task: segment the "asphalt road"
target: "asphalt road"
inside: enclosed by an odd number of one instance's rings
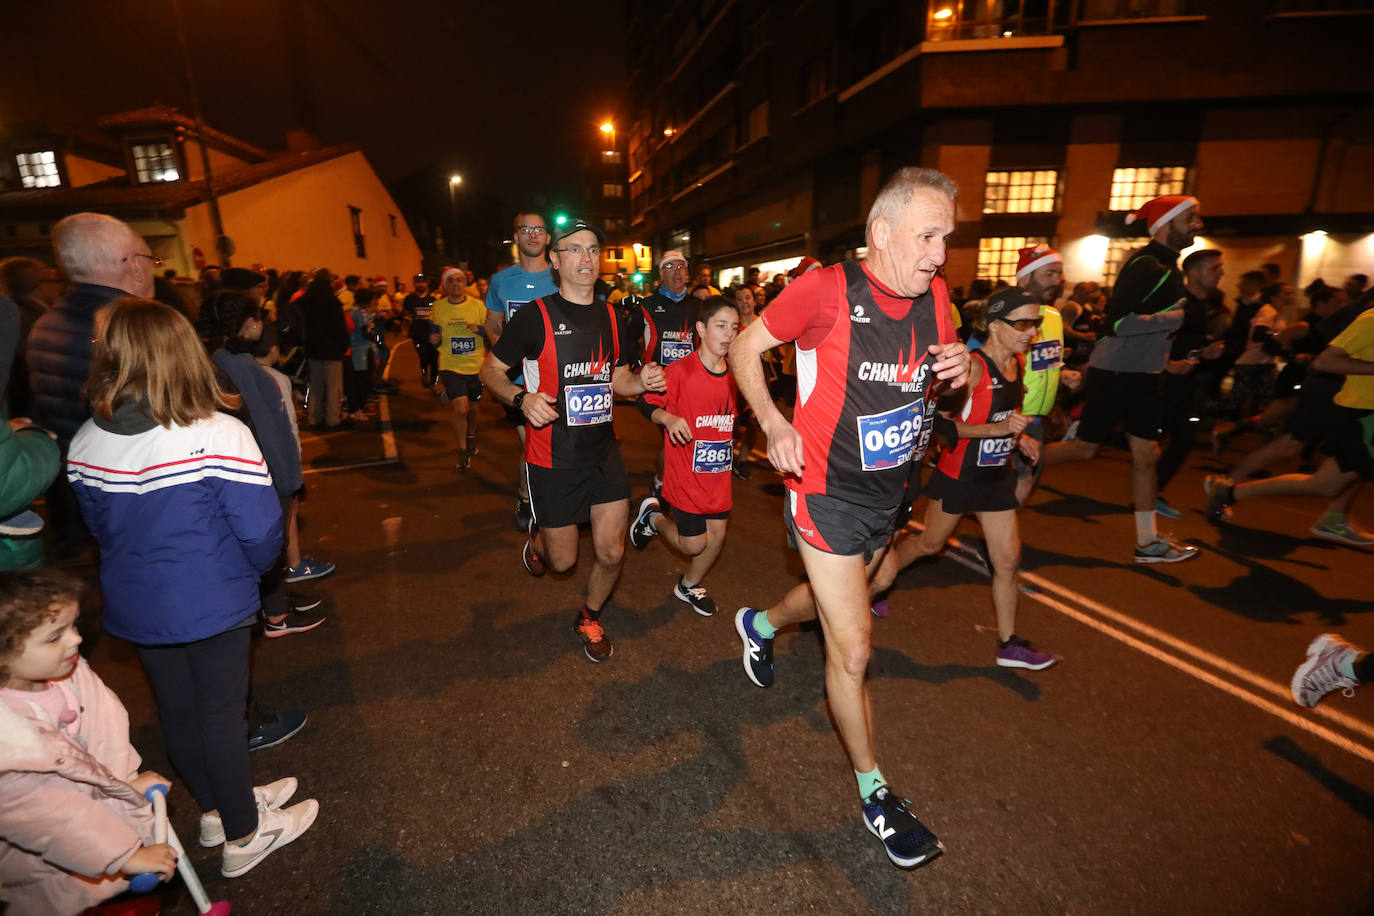
[[[1094,463],[1051,469],[1022,517],[1026,582],[1017,631],[1064,658],[1039,674],[996,668],[992,603],[972,521],[945,556],[908,569],[891,598],[892,616],[874,623],[871,682],[882,771],[947,845],[948,854],[911,873],[894,868],[861,822],[852,773],[826,712],[819,635],[812,629],[779,633],[775,687],[760,691],[744,678],[732,617],[739,604],[767,605],[798,579],[800,564],[784,545],[778,477],[762,468],[737,486],[727,552],[707,583],[723,612],[706,620],[670,596],[680,564],[658,542],[628,556],[621,582],[603,618],[617,649],[608,664],[589,664],[569,629],[586,571],[534,581],[522,570],[512,518],[517,438],[487,403],[479,456],[460,475],[444,407],[418,386],[412,354],[398,346],[388,421],[307,441],[306,551],[339,564],[337,574],[310,585],[327,598],[325,627],[255,645],[255,682],[263,707],[306,706],[311,722],[297,738],[253,757],[260,783],[291,773],[323,807],[314,829],[239,880],[220,879],[217,850],[190,850],[213,899],[229,899],[237,913],[1013,913],[1374,913],[1374,689],[1302,711],[1287,698],[1287,683],[1310,638],[1328,629],[1374,648],[1371,554],[1307,538],[1314,502],[1244,504],[1234,524],[1218,530],[1202,520],[1201,475],[1214,460],[1199,452],[1169,493],[1187,515],[1171,529],[1203,548],[1199,559],[1169,567],[1133,566],[1126,456],[1108,450]],[[166,767],[148,688],[129,649],[106,637],[89,651],[95,667],[124,698],[149,766]],[[616,410],[637,499],[645,491],[657,442],[649,424],[628,406]],[[195,806],[180,786],[173,791],[174,824],[194,838]],[[183,892],[166,891],[164,913],[194,913]]]

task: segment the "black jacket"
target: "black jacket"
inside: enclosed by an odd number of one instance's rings
[[[71,440],[91,413],[83,392],[90,370],[95,311],[115,299],[131,295],[122,290],[93,284],[78,283],[66,297],[36,321],[28,339],[26,355],[32,398],[32,417],[34,421],[55,432],[64,453]]]

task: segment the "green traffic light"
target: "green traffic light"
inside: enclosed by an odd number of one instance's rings
[[[560,226],[564,225],[567,221],[567,216],[563,214],[558,214],[555,218],[556,225]]]
[[[644,278],[642,273],[635,273],[632,277],[633,282],[637,284],[642,283]]]

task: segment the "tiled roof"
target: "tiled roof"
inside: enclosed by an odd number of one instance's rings
[[[204,202],[208,198],[204,180],[131,185],[121,177],[77,188],[66,187],[16,190],[0,194],[0,218],[59,216],[89,210],[127,217],[180,218],[188,207]],[[358,143],[348,143],[296,154],[288,154],[215,177],[216,192],[222,196],[257,184],[358,150]]]
[[[153,106],[119,113],[99,118],[96,122],[101,128],[123,130],[130,128],[178,126],[192,133],[196,132],[195,122],[177,109],[169,106]],[[272,158],[272,153],[206,125],[204,129],[204,137],[209,143],[235,155],[249,160],[264,161]]]

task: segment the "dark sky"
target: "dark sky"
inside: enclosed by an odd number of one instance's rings
[[[395,181],[427,165],[464,174],[465,186],[504,204],[533,197],[546,200],[576,194],[580,144],[593,142],[597,124],[620,104],[624,68],[621,56],[623,1],[481,3],[404,0],[180,0],[206,122],[269,149],[283,149],[285,131],[304,119],[324,143],[358,140],[384,180]],[[0,125],[39,117],[85,125],[100,115],[161,102],[190,110],[171,0],[55,0],[51,3],[7,3],[0,43]]]

